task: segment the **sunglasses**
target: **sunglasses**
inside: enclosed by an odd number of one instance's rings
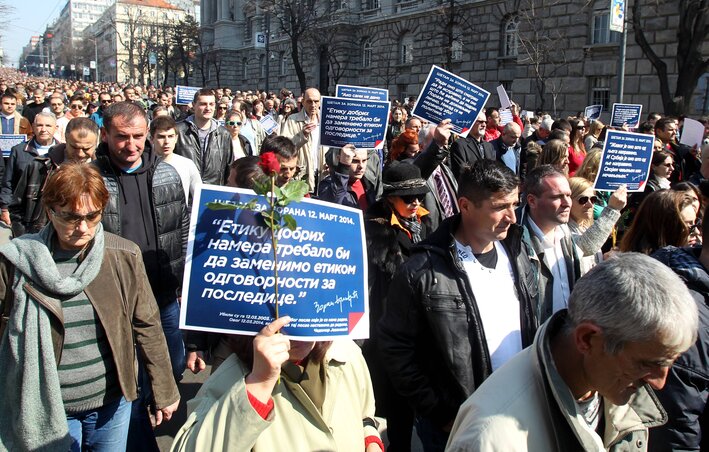
[[[70,108],[73,109],[83,109],[83,105],[71,105]]]
[[[411,204],[418,200],[421,203],[423,199],[423,195],[405,195],[400,197],[405,204]]]
[[[242,124],[242,122],[238,121],[225,121],[225,124],[229,126],[241,126]]]
[[[62,222],[75,227],[80,225],[84,221],[90,226],[97,224],[100,219],[102,214],[102,210],[99,210],[83,215],[76,214],[72,212],[57,212],[51,209],[50,211],[54,217]]]
[[[227,107],[225,106],[219,106],[218,109],[221,110],[227,110]]]
[[[587,197],[589,196],[583,196],[577,199],[580,205],[584,205],[588,203],[589,201],[590,200],[592,204],[596,204],[598,198],[595,196]]]
[[[109,99],[104,99],[99,102],[103,103],[113,103],[113,100]]]

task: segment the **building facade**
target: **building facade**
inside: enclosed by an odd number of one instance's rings
[[[58,76],[72,76],[81,74],[76,68],[84,65],[88,66],[90,61],[83,61],[89,56],[82,55],[81,49],[84,45],[83,41],[84,37],[83,33],[85,29],[97,21],[114,0],[67,0],[57,19],[48,29],[52,31],[53,37],[47,41],[52,62]],[[71,69],[72,65],[75,69]]]
[[[401,99],[418,95],[432,64],[440,65],[494,93],[498,85],[503,84],[512,99],[528,110],[544,110],[560,116],[577,113],[589,104],[603,104],[607,113],[618,97],[618,75],[621,34],[610,31],[610,2],[606,0],[583,2],[564,0],[305,0],[296,3],[314,5],[315,17],[309,17],[308,31],[297,43],[308,85],[317,87],[324,93],[334,93],[336,83],[388,88],[391,98]],[[208,86],[222,85],[238,89],[277,89],[285,87],[299,92],[299,86],[291,56],[292,41],[281,25],[289,16],[278,9],[279,0],[201,0],[201,27]],[[672,93],[677,79],[676,53],[680,19],[678,2],[660,0],[643,6],[639,15],[647,40],[657,55],[667,66],[668,84]],[[650,62],[634,39],[632,23],[628,22],[623,102],[643,104],[646,111],[663,111],[659,80]],[[709,104],[709,87],[705,74],[691,100],[691,114],[706,114]],[[268,54],[257,38],[268,30]],[[709,56],[709,42],[704,42],[701,52],[705,59]],[[499,105],[495,94],[487,105]]]
[[[186,18],[188,13],[164,0],[116,0],[93,25],[86,30],[86,34],[96,40],[98,60],[98,80],[125,83],[151,84],[158,79],[157,49],[161,46],[170,45],[168,29]]]

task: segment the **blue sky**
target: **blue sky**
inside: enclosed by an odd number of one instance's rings
[[[41,34],[49,23],[56,19],[67,0],[0,0],[4,3],[12,6],[13,11],[10,17],[3,17],[2,34],[0,45],[5,53],[5,64],[11,63],[15,66],[23,46],[28,43],[31,36]]]

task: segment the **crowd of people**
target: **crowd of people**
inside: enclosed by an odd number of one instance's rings
[[[410,451],[414,431],[424,450],[701,450],[707,443],[705,410],[709,391],[709,249],[702,248],[702,223],[709,194],[709,118],[699,118],[705,126],[704,146],[686,147],[677,140],[684,120],[653,113],[634,131],[655,136],[650,175],[643,192],[630,194],[623,185],[612,193],[593,190],[608,126],[580,115],[555,119],[543,112],[525,116],[513,102],[510,122],[503,124],[500,109],[491,106],[479,113],[466,138],[454,135],[449,119],[434,125],[410,114],[415,100],[393,101],[384,149],[330,148],[319,145],[321,93],[313,87],[300,94],[201,88],[188,105],[176,105],[174,89],[34,78],[3,69],[0,88],[2,134],[25,134],[27,140],[12,147],[0,161],[0,312],[0,389],[6,408],[0,412],[0,450],[158,450],[153,428],[171,417],[181,402],[177,387],[186,369],[198,374],[211,364],[211,375],[188,406],[188,418],[176,436],[171,450],[331,450]],[[368,258],[370,334],[366,341],[297,342],[277,333],[292,320],[287,315],[271,322],[254,337],[180,331],[180,301],[192,199],[198,183],[250,188],[262,171],[259,160],[269,152],[279,163],[276,185],[305,180],[311,197],[363,211]],[[274,131],[262,126],[267,115],[278,125]]]

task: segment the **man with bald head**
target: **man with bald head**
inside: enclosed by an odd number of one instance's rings
[[[319,115],[321,94],[316,88],[307,88],[303,95],[303,107],[301,111],[290,116],[282,126],[282,135],[291,139],[298,150],[298,157],[299,177],[307,181],[310,193],[317,192],[317,184],[320,174],[324,167],[325,161],[325,151],[319,142],[320,128],[320,119]]]
[[[495,152],[496,160],[500,161],[513,171],[519,176],[521,165],[521,148],[520,139],[522,130],[518,124],[511,122],[504,126],[503,130],[499,137],[491,142],[493,148]]]

